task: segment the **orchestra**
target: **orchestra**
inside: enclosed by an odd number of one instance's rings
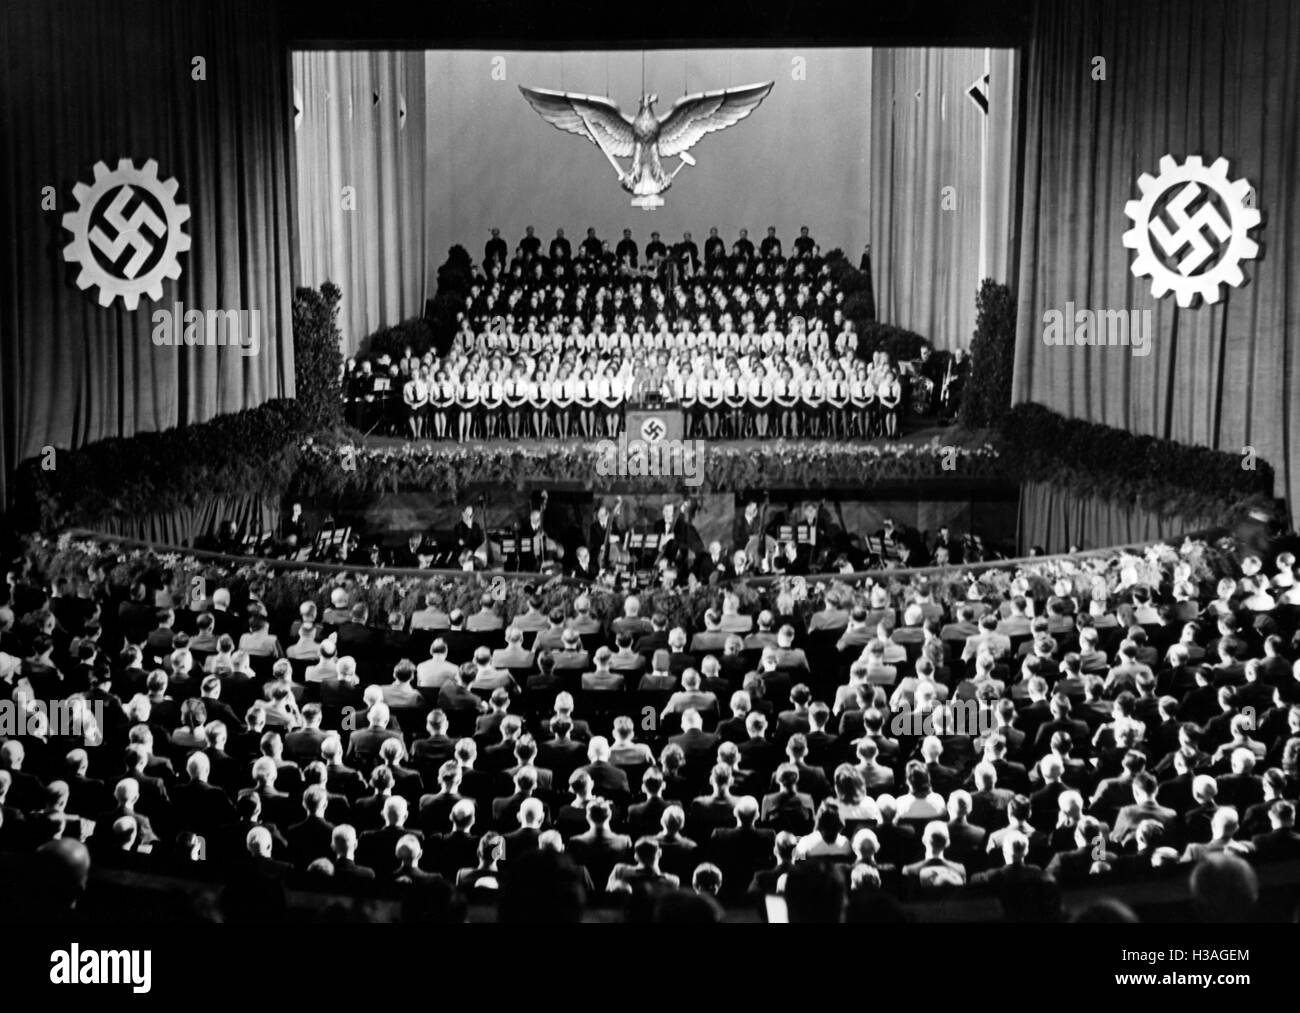
[[[457,569],[556,576],[625,585],[670,579],[704,585],[767,575],[791,576],[977,562],[987,557],[981,540],[971,533],[960,538],[944,525],[929,539],[887,517],[877,531],[861,536],[846,530],[842,517],[833,517],[825,501],[786,504],[774,511],[767,495],[742,497],[730,525],[730,543],[717,537],[705,544],[695,519],[700,505],[691,499],[664,499],[655,509],[643,503],[629,516],[622,496],[599,499],[573,523],[563,523],[548,512],[549,492],[541,491],[537,501],[517,523],[488,529],[481,518],[484,504],[464,504],[451,531],[413,531],[380,540],[362,538],[358,532],[327,517],[312,531],[301,503],[293,502],[274,533],[247,532],[228,521],[201,546],[234,554],[259,555],[380,568]]]

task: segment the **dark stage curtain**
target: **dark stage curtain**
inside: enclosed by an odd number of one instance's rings
[[[1292,460],[1300,428],[1300,369],[1295,340],[1300,321],[1300,27],[1300,7],[1289,0],[1226,0],[1198,3],[1089,0],[1081,4],[1039,4],[1027,61],[1027,121],[1014,398],[1115,427],[1238,453],[1251,446],[1278,471],[1277,495],[1289,497],[1293,513],[1300,474]],[[1131,252],[1121,242],[1131,224],[1124,205],[1140,196],[1136,180],[1144,171],[1158,176],[1163,155],[1229,159],[1231,178],[1245,178],[1254,187],[1264,224],[1256,231],[1261,257],[1244,265],[1246,286],[1227,289],[1219,304],[1180,309],[1172,294],[1154,301],[1149,279],[1130,275]],[[1129,348],[1052,347],[1043,343],[1045,310],[1064,309],[1068,300],[1078,308],[1151,310],[1153,351],[1135,358]],[[1094,57],[1104,57],[1105,81],[1093,78]]]
[[[192,507],[134,517],[115,524],[96,524],[95,531],[167,545],[192,546],[196,539],[210,535],[226,522],[233,520],[243,529],[250,532],[260,529],[273,532],[278,522],[278,509],[275,504],[264,502],[261,497],[249,495],[214,496]]]
[[[5,143],[0,172],[0,342],[1,482],[21,460],[39,453],[44,446],[67,447],[200,421],[293,393],[291,322],[294,220],[289,66],[275,5],[249,0],[96,0],[9,0],[0,7],[0,97]],[[178,181],[177,201],[189,205],[191,248],[179,254],[180,278],[163,282],[160,302],[141,297],[137,310],[98,306],[96,291],[76,288],[78,265],[65,263],[62,252],[70,239],[62,215],[78,208],[74,185],[92,182],[97,161],[113,169],[126,157],[139,166],[156,159],[160,178]],[[155,310],[178,302],[191,310],[259,310],[261,317],[260,353],[254,356],[229,347],[159,348],[152,343]],[[42,206],[50,186],[57,206]]]
[[[969,348],[975,325],[975,296],[984,277],[1010,283],[1016,117],[1015,88],[1020,58],[1015,50],[887,48],[871,51],[872,82],[869,108],[864,111],[870,135],[871,187],[868,221],[872,243],[877,318],[914,330],[942,349]],[[973,86],[984,105],[968,94]],[[859,251],[846,251],[856,262]]]
[[[292,60],[295,100],[303,112],[295,127],[298,165],[299,236],[303,278],[311,285],[333,280],[342,290],[340,313],[344,349],[354,352],[363,338],[385,325],[395,324],[419,311],[432,291],[425,286],[448,251],[435,249],[431,265],[427,251],[426,176],[435,169],[426,163],[426,57],[420,52],[311,52],[294,52]]]
[[[1040,546],[1048,553],[1063,553],[1075,547],[1081,550],[1175,538],[1214,526],[1210,519],[1159,515],[1143,509],[1094,498],[1080,498],[1076,492],[1046,483],[1027,482],[1022,485],[1019,515],[1019,545],[1021,553],[1027,553],[1034,546]]]

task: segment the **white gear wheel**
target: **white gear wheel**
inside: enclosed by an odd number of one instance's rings
[[[1137,181],[1142,198],[1126,202],[1125,214],[1135,225],[1122,236],[1123,246],[1136,251],[1131,267],[1134,277],[1151,277],[1151,294],[1157,300],[1173,290],[1179,307],[1191,307],[1198,294],[1209,304],[1218,303],[1223,282],[1236,287],[1245,281],[1240,263],[1258,256],[1258,244],[1247,234],[1262,221],[1259,211],[1245,204],[1252,188],[1247,180],[1229,180],[1227,159],[1220,157],[1208,169],[1200,156],[1190,156],[1181,164],[1168,154],[1160,159],[1160,175],[1156,178],[1144,172]],[[1217,264],[1202,273],[1185,275],[1166,266],[1153,248],[1150,228],[1152,213],[1159,198],[1173,187],[1188,183],[1195,183],[1214,191],[1225,206],[1230,217],[1230,234]]]
[[[113,171],[101,160],[94,167],[94,183],[88,184],[77,182],[72,191],[78,202],[77,210],[63,215],[62,224],[74,237],[63,249],[63,259],[68,262],[78,262],[82,266],[75,283],[83,291],[97,285],[99,306],[109,307],[119,295],[127,310],[136,310],[141,294],[156,302],[162,298],[163,278],[178,279],[182,271],[177,255],[191,248],[191,237],[182,231],[182,225],[191,218],[190,206],[174,201],[180,185],[175,179],[159,180],[157,161],[149,159],[138,170],[131,159],[121,159]],[[150,271],[126,280],[106,271],[99,263],[90,245],[90,215],[105,195],[126,184],[148,192],[163,210],[166,218],[165,250]]]

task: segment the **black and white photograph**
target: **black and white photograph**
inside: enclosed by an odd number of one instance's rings
[[[109,985],[100,995],[193,997],[198,947],[229,968],[285,945],[285,972],[253,981],[259,999],[287,999],[305,967],[326,989],[390,955],[421,974],[491,974],[518,937],[555,972],[572,954],[563,926],[616,926],[586,962],[643,976],[622,932],[653,931],[660,973],[700,973],[676,925],[727,944],[732,924],[842,926],[773,930],[829,971],[826,931],[851,935],[899,986],[942,949],[950,971],[1044,974],[1049,960],[1089,998],[1138,987],[1285,989],[1282,925],[1300,922],[1300,539],[1296,533],[1300,432],[1300,7],[1288,0],[1022,0],[881,2],[338,4],[297,0],[4,0],[0,15],[0,832],[0,922],[25,950],[4,972],[17,988]],[[735,957],[741,977],[762,976],[752,940]]]

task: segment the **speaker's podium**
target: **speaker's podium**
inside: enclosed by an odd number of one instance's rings
[[[625,424],[626,437],[629,441],[638,439],[652,444],[667,440],[680,441],[684,439],[685,427],[684,411],[676,405],[663,402],[644,401],[628,405],[625,414]]]

